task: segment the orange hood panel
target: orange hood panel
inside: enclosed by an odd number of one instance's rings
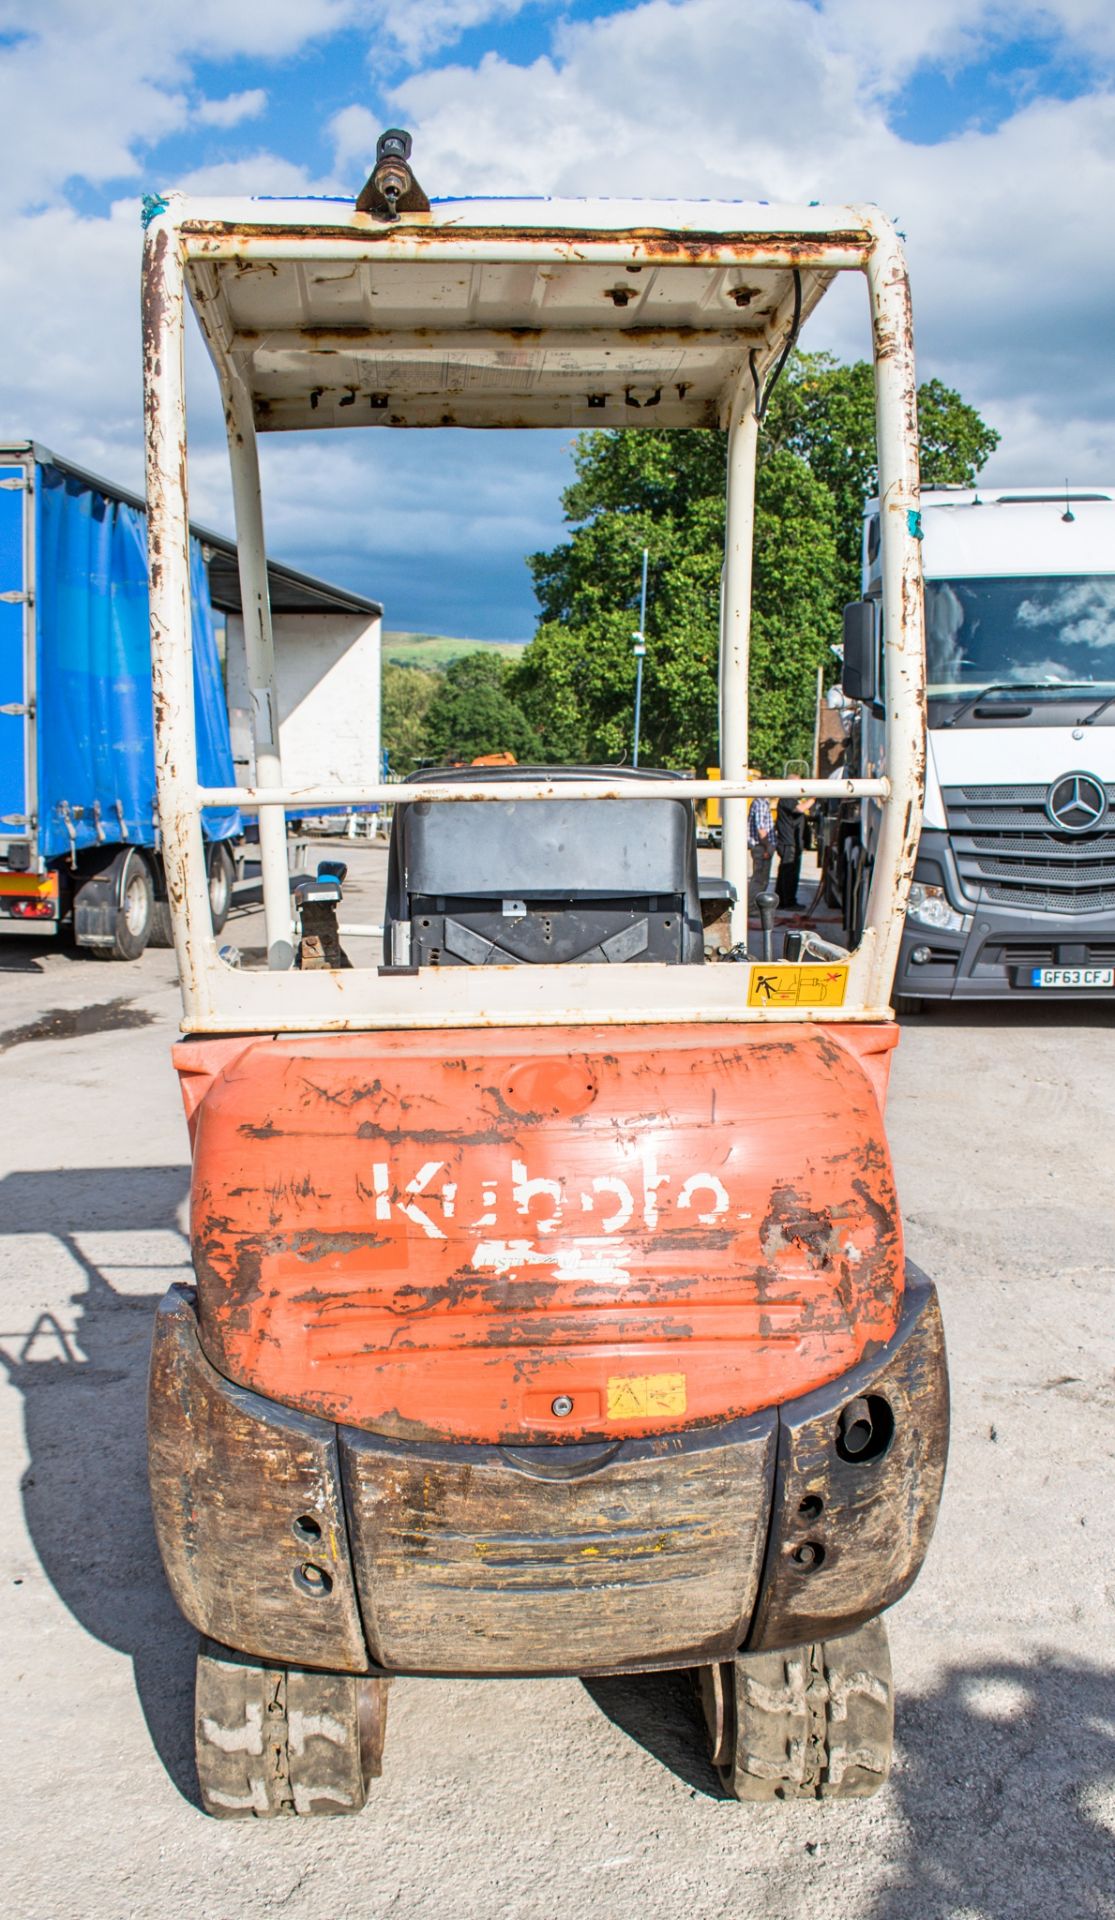
[[[194,1140],[192,1234],[203,1345],[229,1379],[298,1409],[397,1437],[518,1443],[649,1434],[734,1418],[804,1393],[846,1371],[894,1333],[904,1280],[901,1228],[880,1108],[895,1028],[765,1026],[360,1034],[186,1042],[175,1049]]]

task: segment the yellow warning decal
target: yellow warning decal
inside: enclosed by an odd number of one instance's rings
[[[816,965],[756,963],[751,968],[747,1005],[759,1007],[815,1006],[836,1007],[843,1005],[847,987],[848,967],[846,963]]]
[[[609,1419],[641,1419],[684,1414],[687,1406],[686,1375],[679,1373],[667,1373],[645,1376],[612,1376],[607,1380],[607,1411]]]

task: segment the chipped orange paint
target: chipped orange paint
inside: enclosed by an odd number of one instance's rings
[[[894,1026],[725,1027],[363,1033],[189,1041],[174,1050],[193,1135],[192,1235],[203,1345],[229,1379],[293,1407],[388,1435],[479,1442],[578,1439],[671,1431],[748,1414],[834,1379],[889,1339],[897,1323],[903,1283],[902,1233],[881,1112]],[[683,1376],[684,1392],[647,1396],[646,1416],[610,1420],[619,1381]]]

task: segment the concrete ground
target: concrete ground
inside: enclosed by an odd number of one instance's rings
[[[687,1685],[671,1677],[530,1683],[399,1681],[392,1689],[384,1776],[358,1820],[217,1825],[198,1812],[191,1754],[192,1634],[173,1608],[157,1560],[144,1481],[143,1398],[152,1307],[169,1280],[185,1271],[186,1134],[168,1054],[179,1013],[172,956],[152,953],[128,968],[9,940],[0,944],[0,1342],[8,1383],[0,1386],[0,1525],[8,1546],[0,1587],[5,1707],[0,1755],[0,1909],[16,1916],[299,1917],[454,1915],[454,1920],[672,1920],[685,1915],[764,1920],[1092,1920],[1115,1914],[1115,1315],[1115,1015],[1100,1005],[948,1008],[905,1024],[889,1112],[912,1255],[940,1283],[955,1387],[953,1453],[941,1522],[922,1578],[890,1617],[899,1698],[897,1759],[890,1783],[873,1802],[742,1807],[720,1798]],[[381,857],[359,849],[346,918],[378,920]],[[258,916],[236,916],[226,938],[259,945]]]

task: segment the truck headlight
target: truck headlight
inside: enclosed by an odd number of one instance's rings
[[[907,916],[924,925],[955,932],[964,932],[971,923],[971,916],[961,914],[952,908],[941,886],[919,882],[915,880],[911,885],[907,905]]]

